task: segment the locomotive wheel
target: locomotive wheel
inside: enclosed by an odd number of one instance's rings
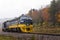
[[[5,32],[5,30],[3,29],[1,30]]]
[[[1,29],[3,30],[1,31],[8,32],[8,30],[6,29]]]
[[[11,32],[15,32],[15,29],[11,28],[10,30]]]
[[[9,29],[4,30],[7,32],[9,32]]]

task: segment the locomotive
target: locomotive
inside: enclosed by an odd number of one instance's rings
[[[19,17],[14,19],[5,21],[3,24],[2,31],[7,32],[13,31],[20,32],[32,32],[33,30],[33,25],[32,18],[28,16],[24,15],[23,15]]]

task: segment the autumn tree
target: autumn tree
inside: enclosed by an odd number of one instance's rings
[[[44,21],[42,15],[42,9],[39,10],[39,14],[38,17],[39,15],[39,20],[38,21],[42,27]]]
[[[32,17],[34,23],[38,23],[39,18],[39,14],[38,10],[34,9],[31,9],[28,13],[29,16]]]

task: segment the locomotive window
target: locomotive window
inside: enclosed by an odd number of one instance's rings
[[[11,25],[16,24],[19,22],[15,20],[16,21],[11,21],[10,23]]]
[[[20,20],[20,24],[24,24],[25,23],[24,20]]]
[[[25,19],[27,19],[27,17],[21,17],[20,20]]]
[[[22,19],[21,21],[20,19],[20,24],[32,24],[32,20]]]
[[[32,20],[32,18],[27,16],[24,16],[20,18],[20,20],[24,19],[28,19]]]
[[[24,21],[28,24],[32,24],[32,20],[26,20]]]

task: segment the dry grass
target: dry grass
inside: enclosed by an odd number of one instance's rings
[[[0,40],[35,40],[35,36],[33,34],[32,37],[27,36],[29,37],[14,37],[12,36],[0,35]]]
[[[52,27],[44,26],[40,26],[38,27],[34,27],[34,32],[41,33],[50,33],[48,34],[52,33],[56,34],[54,33],[59,34],[60,34],[60,27],[55,26],[57,27]]]

